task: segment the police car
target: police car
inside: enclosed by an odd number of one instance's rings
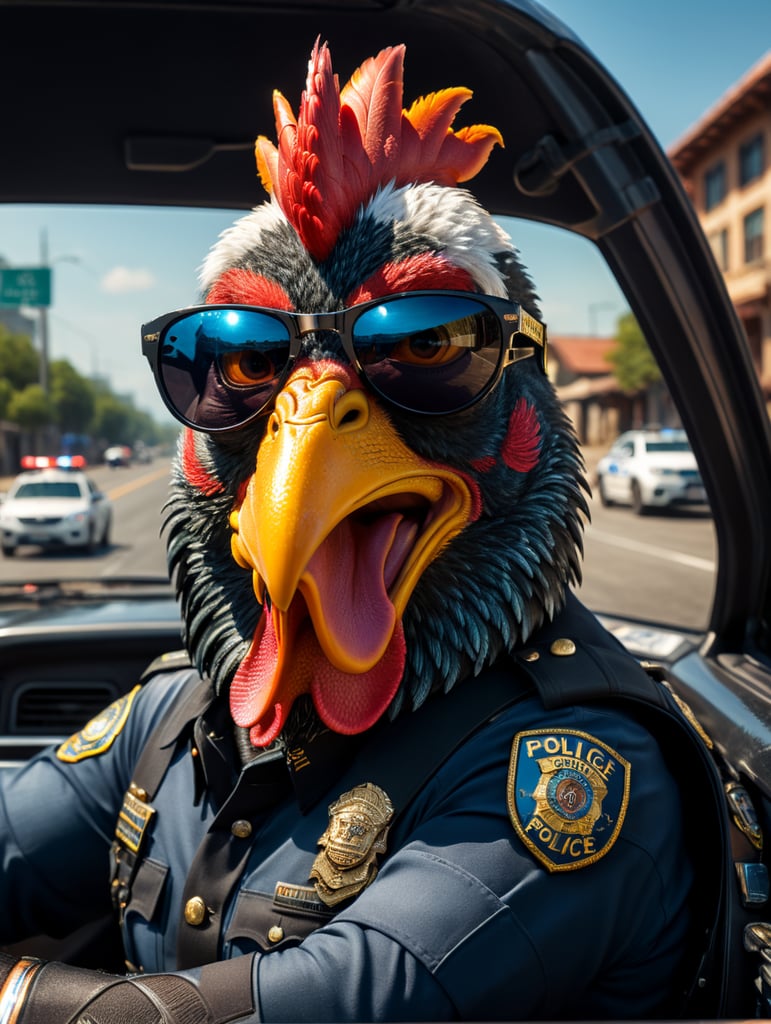
[[[696,459],[685,430],[643,429],[626,431],[618,437],[607,454],[598,462],[596,472],[598,494],[603,505],[608,506],[618,503],[630,505],[637,515],[654,508],[662,509],[686,505],[703,505],[708,500]]]
[[[90,552],[97,546],[105,547],[109,542],[112,519],[112,506],[107,497],[86,474],[79,470],[49,468],[22,472],[13,482],[0,508],[0,545],[4,556],[9,557],[15,555],[20,547],[31,546],[46,548],[82,548]]]

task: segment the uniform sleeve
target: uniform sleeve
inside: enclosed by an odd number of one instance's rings
[[[0,901],[4,911],[0,918],[0,943],[16,942],[37,934],[61,936],[109,911],[109,850],[122,797],[130,781],[133,765],[156,720],[162,716],[179,689],[178,677],[157,677],[135,693],[126,717],[105,749],[75,761],[64,761],[57,757],[57,747],[49,748],[19,769],[0,771]],[[94,719],[93,733],[98,735],[100,718]]]
[[[256,997],[262,1021],[303,1020],[312,1005],[314,1019],[480,1019],[484,1020],[613,1015],[655,1016],[670,1000],[688,921],[685,906],[692,874],[683,852],[679,794],[654,741],[640,726],[618,714],[577,711],[564,714],[561,727],[604,737],[631,765],[629,802],[617,840],[602,859],[572,871],[550,873],[520,841],[509,818],[504,792],[512,723],[504,717],[440,770],[418,802],[412,827],[370,886],[330,925],[312,933],[299,948],[262,955],[256,961]]]

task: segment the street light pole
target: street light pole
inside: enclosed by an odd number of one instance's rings
[[[589,332],[591,336],[595,336],[597,332],[597,313],[602,310],[614,310],[618,308],[616,304],[612,302],[596,302],[588,304],[589,322]]]

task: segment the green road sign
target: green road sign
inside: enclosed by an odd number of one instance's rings
[[[35,307],[50,306],[51,302],[51,269],[47,267],[37,267],[33,268],[0,268],[0,305],[17,307],[22,305]]]

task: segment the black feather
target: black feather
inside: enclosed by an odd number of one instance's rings
[[[402,682],[388,712],[392,715],[420,706],[432,692],[445,692],[518,645],[562,607],[569,587],[581,581],[582,529],[589,514],[583,461],[574,431],[546,377],[530,359],[506,370],[497,388],[473,407],[455,416],[426,418],[390,409],[392,423],[406,443],[421,456],[470,473],[476,460],[486,458],[493,468],[475,474],[482,498],[482,514],[459,534],[424,571],[402,617],[408,657]],[[173,473],[164,526],[169,563],[180,599],[185,626],[185,641],[200,671],[211,676],[219,692],[225,692],[249,646],[261,612],[252,588],[251,572],[240,568],[231,557],[228,518],[242,484],[252,475],[265,421],[218,439],[198,434],[194,442],[198,464],[216,486],[205,494],[185,477],[181,446]],[[325,265],[314,265],[289,226],[262,234],[260,245],[241,259],[239,265],[279,281],[297,308],[308,312],[342,307],[351,290],[386,261],[425,251],[441,251],[441,240],[364,220],[346,233]],[[538,464],[527,473],[510,469],[499,457],[512,409],[522,397],[537,411],[541,442]],[[532,282],[514,252],[502,252],[495,259],[512,295],[536,315],[540,310]],[[339,342],[317,335],[303,350],[309,359],[339,354]],[[289,729],[312,730],[313,714],[308,700],[298,700]]]

